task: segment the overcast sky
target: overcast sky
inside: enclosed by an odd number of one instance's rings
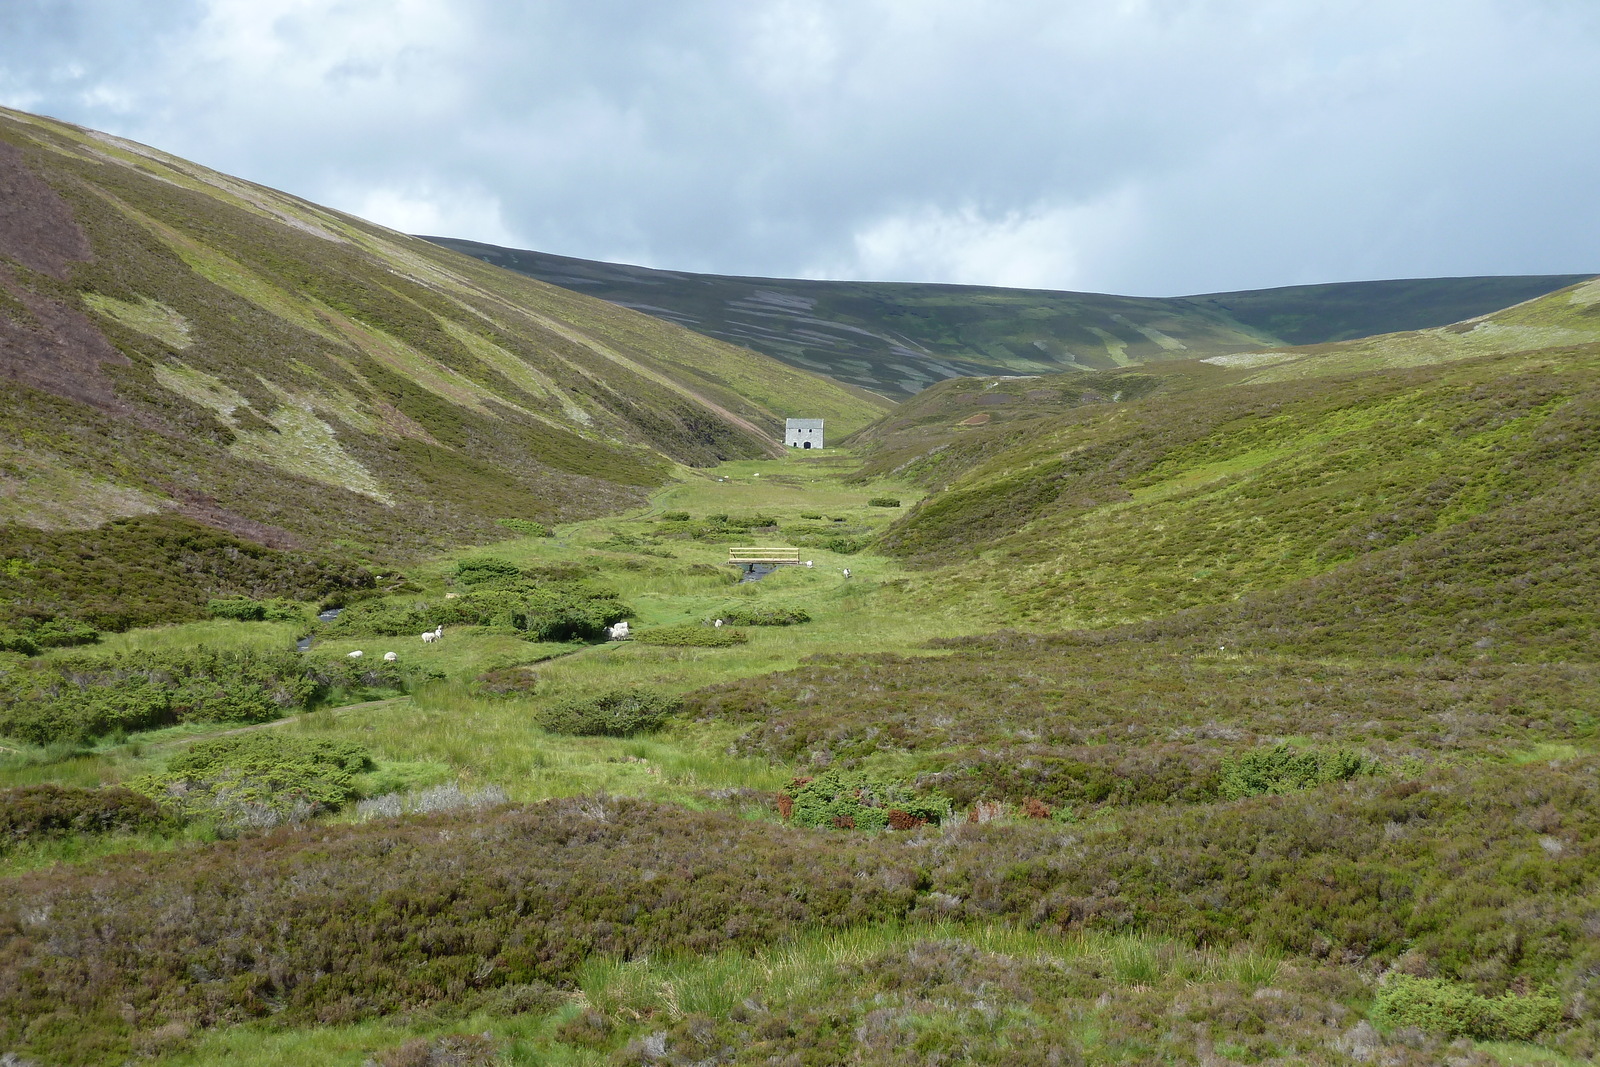
[[[1160,296],[1369,278],[1600,271],[1600,3],[1595,0],[364,0],[0,0],[0,103],[124,135],[228,172],[396,227],[584,257],[725,274],[957,282]]]

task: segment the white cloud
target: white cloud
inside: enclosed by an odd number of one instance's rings
[[[852,236],[853,254],[849,259],[805,271],[806,276],[928,282],[950,281],[1023,288],[1079,288],[1092,282],[1088,268],[1110,255],[1142,228],[1138,196],[1124,189],[1088,203],[1066,206],[1039,206],[990,214],[970,204],[948,210],[929,205],[875,219]]]
[[[507,224],[499,197],[479,190],[441,189],[422,184],[403,188],[388,186],[350,190],[337,198],[350,205],[345,211],[404,233],[450,236],[489,243],[516,246],[521,242],[518,236]]]

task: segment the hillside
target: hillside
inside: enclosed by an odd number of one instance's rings
[[[0,521],[49,530],[84,529],[135,515],[177,516],[277,548],[306,547],[381,556],[485,538],[499,519],[556,522],[635,504],[675,468],[774,453],[784,416],[824,416],[840,433],[865,424],[887,406],[824,379],[634,312],[485,266],[478,261],[124,140],[23,113],[0,111],[0,370],[9,384],[0,400]]]
[[[1091,396],[1082,378],[947,382],[872,431],[867,472],[891,470],[938,490],[897,523],[883,542],[890,551],[939,572],[929,595],[967,597],[993,617],[1047,626],[1101,626],[1206,606],[1208,626],[1270,642],[1315,624],[1340,645],[1380,643],[1470,656],[1536,658],[1579,654],[1595,633],[1596,619],[1584,604],[1593,580],[1582,544],[1596,526],[1594,442],[1600,438],[1600,286],[1588,282],[1458,327],[1288,351],[1277,359],[1236,357],[1157,367],[1100,382]],[[1495,563],[1514,544],[1516,566]],[[1506,351],[1483,356],[1496,338]]]
[[[746,278],[678,272],[583,260],[444,237],[428,237],[435,243],[549,283],[603,298],[887,396],[905,398],[942,379],[964,376],[1109,371],[1137,364],[1325,342],[1446,325],[1507,307],[1582,280],[1584,276],[1478,277],[1324,284],[1162,299],[973,286]]]

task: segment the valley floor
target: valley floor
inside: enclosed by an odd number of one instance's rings
[[[1600,759],[1593,748],[1600,679],[1590,665],[1454,664],[1231,650],[1200,636],[1001,633],[931,577],[861,548],[921,492],[890,480],[854,484],[849,454],[833,452],[686,472],[640,511],[460,553],[408,572],[395,611],[449,603],[471,561],[491,557],[533,574],[579,573],[631,607],[633,639],[607,643],[526,641],[511,625],[449,626],[437,642],[317,628],[308,656],[333,664],[395,652],[399,666],[426,673],[401,694],[352,688],[319,709],[259,727],[192,723],[66,749],[9,745],[0,755],[0,786],[105,787],[164,772],[184,751],[244,731],[346,745],[371,757],[353,781],[364,802],[300,825],[239,833],[212,824],[21,843],[0,855],[0,1013],[28,1013],[0,1042],[42,1062],[296,1064],[1376,1063],[1579,1064],[1600,1051],[1591,984],[1600,970]],[[305,623],[211,621],[107,635],[93,653],[291,649]],[[681,702],[660,728],[589,737],[555,728],[549,711],[623,690]],[[812,563],[736,585],[729,546],[798,543]],[[763,613],[810,620],[789,625],[708,625]],[[738,631],[745,641],[716,648],[695,635]]]

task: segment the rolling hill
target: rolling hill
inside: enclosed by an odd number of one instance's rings
[[[1390,332],[1439,327],[1504,308],[1579,281],[1586,276],[1478,277],[1323,284],[1164,299],[955,285],[762,279],[687,273],[589,261],[444,237],[428,237],[435,243],[549,283],[609,300],[886,396],[904,398],[942,379],[964,376],[1110,371],[1136,364],[1336,341]]]
[[[866,424],[888,405],[877,398],[645,315],[544,284],[122,139],[20,112],[0,110],[0,376],[0,521],[48,530],[83,529],[134,516],[178,516],[277,548],[314,545],[379,556],[483,538],[501,518],[551,523],[636,503],[678,465],[773,454],[785,415],[823,416],[841,432]]]
[[[1101,627],[1197,608],[1228,645],[1305,639],[1308,626],[1345,650],[1383,642],[1430,653],[1527,659],[1580,654],[1600,630],[1588,600],[1597,584],[1584,545],[1600,521],[1595,509],[1600,400],[1600,285],[1589,281],[1461,325],[1265,354],[1162,364],[1113,375],[951,381],[925,393],[859,438],[870,453],[866,474],[895,471],[937,490],[885,535],[887,549],[937,572],[928,594],[988,604],[996,622]]]

